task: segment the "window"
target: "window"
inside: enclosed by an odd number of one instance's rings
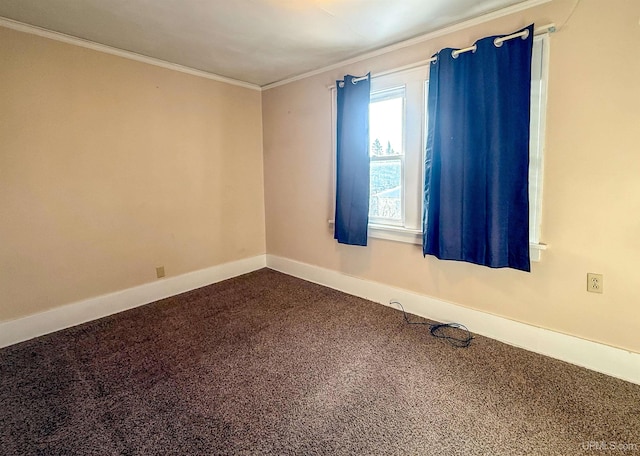
[[[371,236],[421,243],[421,223],[424,137],[425,113],[425,82],[428,76],[428,66],[421,67],[373,78],[371,84],[370,119],[370,201],[369,224]]]
[[[544,249],[544,245],[540,244],[542,207],[543,165],[543,151],[544,147],[548,67],[548,35],[534,36],[532,55],[531,107],[530,140],[529,187],[530,242],[532,247],[531,260],[539,260],[540,250]]]
[[[424,152],[426,143],[427,96],[429,66],[423,66],[373,77],[371,83],[370,116],[370,191],[369,236],[419,244],[422,242],[422,207]],[[534,36],[532,60],[531,116],[529,188],[531,261],[540,260],[540,251],[547,247],[540,243],[540,234],[542,207],[542,179],[548,63],[548,35]],[[333,126],[335,132],[335,96],[334,92]]]

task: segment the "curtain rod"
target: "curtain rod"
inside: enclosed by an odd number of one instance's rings
[[[431,58],[408,65],[390,70],[385,71],[371,75],[371,78],[381,77],[385,75],[423,66],[436,61],[436,57]],[[528,30],[523,31],[495,39],[493,44],[497,47],[500,47],[504,41],[520,37],[526,38],[528,35]],[[535,29],[534,36],[542,35],[546,33],[552,33],[556,31],[555,23],[551,23]],[[455,58],[462,53],[476,50],[476,45],[474,45],[461,49],[452,52],[453,57]],[[359,81],[366,80],[367,76],[351,79],[354,84]],[[335,84],[328,87],[328,89],[335,89]]]

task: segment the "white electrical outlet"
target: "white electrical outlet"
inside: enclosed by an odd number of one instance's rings
[[[587,291],[595,293],[603,293],[603,274],[589,273],[587,275]]]

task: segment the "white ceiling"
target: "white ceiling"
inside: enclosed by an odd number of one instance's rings
[[[336,63],[349,58],[525,1],[521,0],[0,0],[0,15],[6,18],[199,70],[262,86]]]

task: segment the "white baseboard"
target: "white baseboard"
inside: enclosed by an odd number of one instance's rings
[[[138,286],[54,308],[43,312],[12,320],[0,322],[0,347],[3,347],[123,311],[227,279],[262,268],[266,267],[266,254],[222,264],[180,275],[159,280]]]
[[[460,306],[406,290],[351,276],[332,270],[272,255],[260,255],[223,264],[69,304],[36,314],[0,323],[0,348],[136,307],[266,267],[388,306],[390,300],[399,300],[407,312],[441,322],[459,322],[464,324],[474,333],[478,334],[631,382],[640,384],[640,354],[533,326]]]
[[[332,270],[272,255],[267,255],[267,267],[306,280],[389,306],[390,300],[399,300],[407,312],[441,322],[459,322],[468,327],[470,331],[508,344],[564,361],[631,382],[640,384],[640,354],[507,319],[450,303],[403,289],[351,276]]]

